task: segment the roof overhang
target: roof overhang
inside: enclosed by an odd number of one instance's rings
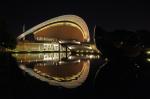
[[[88,42],[90,41],[90,37],[88,28],[84,20],[78,16],[74,15],[61,15],[63,16],[56,17],[46,21],[40,24],[35,26],[18,36],[17,39],[19,40],[30,34],[34,34],[35,37],[40,37],[55,38],[59,39],[68,40],[72,39],[82,42]]]

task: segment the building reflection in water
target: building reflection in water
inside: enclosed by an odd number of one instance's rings
[[[90,41],[90,37],[88,28],[84,20],[81,18],[77,16],[73,15],[64,15],[46,21],[37,25],[30,29],[26,31],[17,37],[17,43],[16,48],[12,50],[10,49],[6,49],[6,52],[12,53],[12,54],[16,59],[19,65],[19,68],[26,72],[30,75],[48,83],[51,85],[60,86],[68,88],[74,88],[81,85],[86,79],[88,75],[90,66],[90,59],[100,58],[101,53],[100,52],[97,48],[95,43],[94,40],[94,35],[92,41]]]
[[[80,86],[86,79],[88,75],[90,66],[90,62],[89,59],[92,59],[99,58],[99,55],[82,55],[84,54],[78,55],[80,54],[72,56],[70,53],[30,53],[26,54],[20,53],[11,54],[16,58],[19,65],[19,68],[26,72],[30,75],[42,81],[44,81],[50,84],[51,85],[57,86],[61,86],[67,88],[74,88]]]

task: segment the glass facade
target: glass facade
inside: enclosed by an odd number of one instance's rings
[[[49,43],[45,42],[47,43],[42,42],[38,43],[40,42],[36,43],[33,43],[19,42],[14,50],[11,51],[16,52],[34,52],[38,51],[36,52],[50,51],[68,51],[65,49],[67,48],[60,45],[60,44],[56,42],[51,42]]]

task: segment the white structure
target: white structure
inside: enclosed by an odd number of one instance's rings
[[[40,37],[55,38],[68,40],[66,39],[72,39],[77,40],[81,42],[88,42],[90,41],[90,37],[88,28],[84,20],[81,18],[75,15],[61,15],[63,16],[56,17],[46,21],[30,29],[23,33],[19,36],[18,37],[17,39],[20,40],[22,39],[29,34],[32,34],[33,33],[35,37]]]

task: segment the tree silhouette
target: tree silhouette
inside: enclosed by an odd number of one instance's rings
[[[150,47],[150,32],[146,30],[140,30],[136,31],[139,36],[140,34],[140,38],[142,42],[145,47]]]
[[[126,55],[132,57],[136,57],[134,56],[138,55],[141,50],[141,45],[142,47],[141,43],[144,42],[144,44],[148,44],[148,37],[150,36],[146,36],[145,38],[145,34],[150,34],[146,32],[140,32],[141,35],[138,35],[140,34],[134,31],[124,30],[115,30],[110,32],[106,31],[100,27],[97,27],[95,31],[96,38],[95,38],[97,43],[96,43],[98,47],[102,52],[105,55],[109,57],[118,55],[120,56],[121,55]]]

